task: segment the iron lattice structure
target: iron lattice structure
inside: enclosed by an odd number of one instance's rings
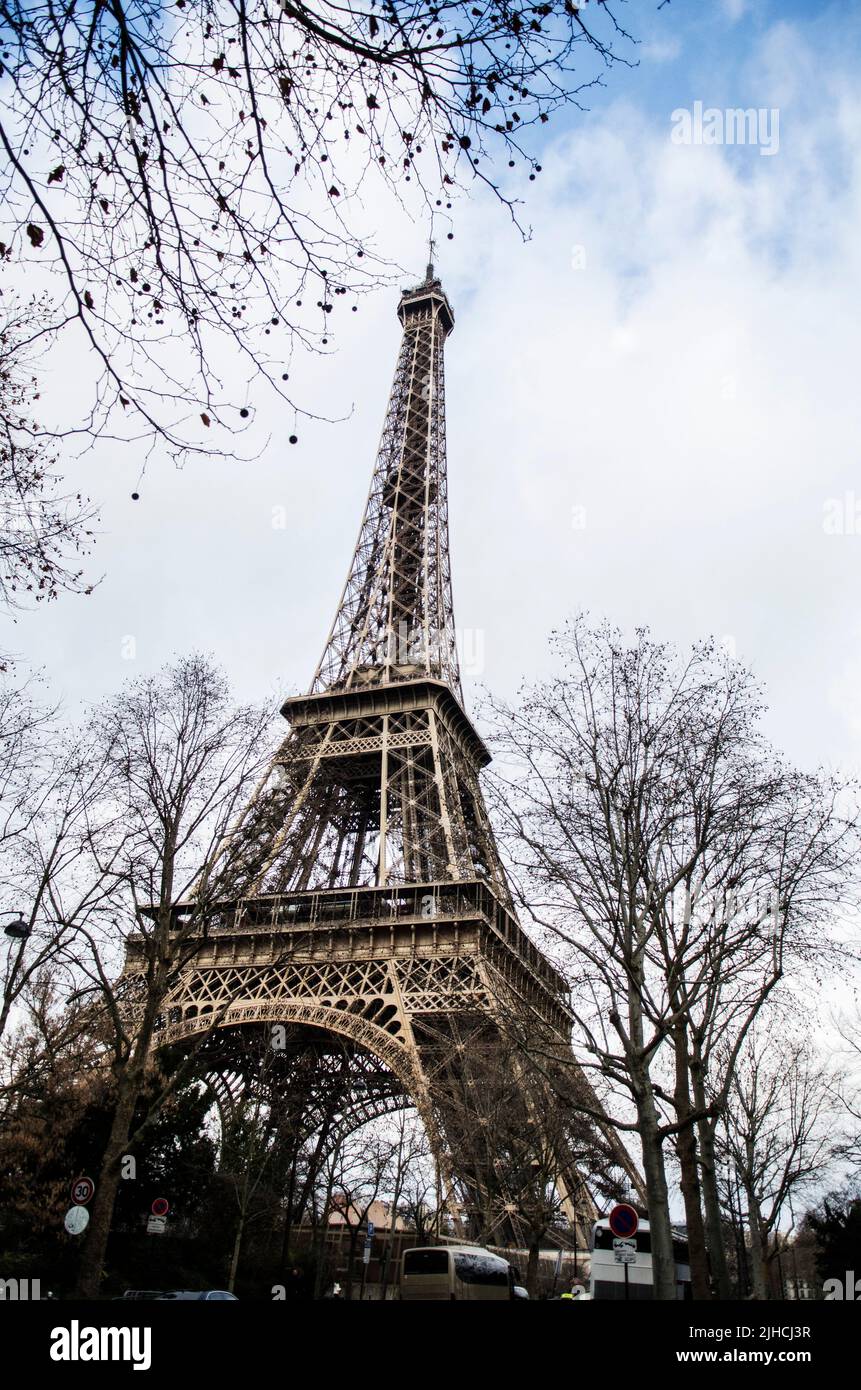
[[[610,1188],[620,1168],[637,1181],[625,1149],[602,1124],[577,1122],[575,1102],[600,1109],[572,1055],[564,981],[521,930],[478,782],[490,756],[464,709],[457,658],[448,545],[443,353],[455,316],[431,265],[424,281],[401,296],[402,343],[365,513],[340,605],[310,690],[282,706],[291,728],[246,810],[201,875],[197,889],[217,902],[206,937],[181,973],[166,1007],[160,1041],[177,1044],[207,1035],[201,1058],[224,1102],[250,1081],[249,1063],[236,1063],[236,1036],[270,1025],[285,1024],[287,1058],[280,1070],[280,1104],[306,1109],[305,1128],[320,1124],[320,1095],[340,1087],[340,1110],[360,1123],[399,1104],[417,1106],[452,1197],[468,1223],[487,1238],[518,1234],[518,1176],[498,1153],[522,1142],[501,1143],[493,1110],[493,1059],[525,1080],[506,1101],[507,1116],[521,1136],[554,1132],[555,1178],[568,1219],[581,1231],[594,1214],[591,1180]],[[554,1075],[571,1119],[560,1125],[549,1091]]]
[[[398,312],[404,329],[377,461],[356,548],[333,626],[312,685],[314,691],[381,685],[420,674],[445,682],[463,704],[458,667],[449,558],[443,348],[455,321],[448,300],[430,267],[425,284],[403,295]]]

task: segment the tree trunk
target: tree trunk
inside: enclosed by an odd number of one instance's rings
[[[528,1258],[526,1274],[526,1286],[531,1300],[537,1296],[538,1273],[539,1267],[540,1236],[533,1233],[528,1250]]]
[[[714,1142],[715,1120],[703,1118],[698,1123],[702,1194],[711,1270],[718,1298],[722,1300],[731,1298],[732,1292],[724,1240],[724,1229],[717,1182],[717,1172]],[[694,1107],[701,1112],[707,1109],[702,1064],[695,1041],[693,1056],[691,1060],[691,1073]]]
[[[314,1271],[313,1298],[318,1301],[323,1295],[325,1243],[325,1230],[318,1219],[313,1229],[311,1247],[311,1253]]]
[[[90,1214],[90,1221],[85,1237],[78,1270],[75,1297],[79,1299],[94,1299],[98,1297],[118,1187],[121,1178],[120,1164],[127,1151],[131,1125],[142,1082],[142,1074],[136,1069],[125,1072],[119,1083],[118,1094],[109,1137],[100,1168]]]
[[[647,1196],[653,1276],[653,1297],[657,1300],[676,1301],[676,1278],[666,1174],[658,1114],[644,1046],[642,995],[642,965],[639,959],[634,960],[628,997],[629,1043],[629,1071],[635,1095]]]
[[[689,1087],[689,1064],[686,1029],[683,1023],[675,1031],[674,1039],[675,1059],[675,1082],[674,1103],[677,1120],[680,1126],[676,1142],[676,1150],[680,1166],[681,1186],[685,1209],[691,1274],[692,1297],[696,1300],[708,1300],[711,1296],[711,1289],[697,1163],[697,1148]]]
[[[651,1243],[654,1299],[674,1301],[676,1297],[676,1277],[665,1166],[654,1101],[650,1095],[637,1103],[644,1170],[648,1200],[648,1215]]]
[[[290,1247],[292,1242],[293,1224],[293,1213],[295,1194],[296,1174],[299,1151],[298,1144],[294,1149],[291,1164],[285,1211],[285,1222],[282,1240],[281,1259],[281,1265],[282,1275],[286,1277],[287,1271],[291,1261]]]
[[[381,1282],[381,1301],[385,1301],[389,1280],[390,1265],[392,1261],[392,1253],[395,1247],[397,1228],[397,1219],[398,1204],[400,1200],[403,1177],[401,1156],[403,1147],[401,1143],[392,1197],[389,1239],[384,1243]]]
[[[234,1292],[236,1276],[237,1272],[245,1224],[245,1216],[243,1211],[240,1215],[234,1242],[227,1287],[227,1291]]]
[[[358,1240],[359,1228],[357,1224],[355,1227],[351,1226],[350,1230],[348,1246],[348,1265],[346,1279],[346,1285],[345,1296],[347,1300],[351,1300],[354,1283],[354,1265]]]
[[[173,882],[173,848],[166,846],[162,862],[161,907],[157,927],[149,944],[151,969],[146,972],[147,992],[138,1030],[125,1058],[116,1066],[120,1073],[117,1085],[117,1097],[108,1142],[103,1156],[88,1229],[78,1271],[75,1296],[82,1299],[93,1299],[98,1297],[120,1177],[120,1163],[128,1149],[134,1112],[144,1084],[147,1062],[159,1009],[165,997],[167,972],[170,962],[171,897]]]
[[[325,1268],[325,1256],[327,1241],[328,1218],[331,1212],[331,1203],[334,1179],[330,1172],[327,1184],[322,1209],[321,1216],[314,1231],[312,1247],[315,1263],[314,1300],[321,1298]]]
[[[702,1120],[699,1126],[702,1192],[711,1269],[717,1296],[720,1300],[732,1298],[732,1287],[726,1255],[725,1229],[717,1181],[717,1169],[714,1144],[714,1121]]]
[[[750,1266],[752,1290],[753,1297],[758,1300],[768,1300],[768,1293],[761,1216],[757,1199],[754,1193],[746,1186],[745,1190],[748,1206],[748,1215],[750,1234]]]

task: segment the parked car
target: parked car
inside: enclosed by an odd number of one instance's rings
[[[200,1291],[178,1290],[162,1291],[148,1290],[127,1290],[122,1296],[122,1300],[177,1301],[239,1301],[233,1293],[221,1290],[206,1290]]]
[[[161,1301],[180,1300],[217,1301],[239,1301],[233,1293],[221,1290],[206,1290],[204,1291],[166,1291],[158,1296]]]

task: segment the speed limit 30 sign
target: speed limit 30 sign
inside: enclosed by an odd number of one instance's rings
[[[80,1205],[87,1205],[91,1200],[94,1194],[94,1183],[92,1179],[87,1176],[82,1176],[75,1179],[71,1186],[71,1196],[74,1203]]]

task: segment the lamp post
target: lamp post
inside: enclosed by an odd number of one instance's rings
[[[0,912],[0,918],[10,916],[15,919],[4,928],[4,935],[10,939],[5,972],[0,991],[0,1033],[4,1032],[9,1015],[18,995],[18,981],[24,970],[24,946],[31,933],[31,928],[25,920],[22,913],[8,911]]]
[[[4,929],[4,934],[8,937],[14,940],[26,940],[31,934],[31,928],[24,919],[20,912],[7,912],[0,913],[0,916],[12,916],[16,919],[7,925]]]

